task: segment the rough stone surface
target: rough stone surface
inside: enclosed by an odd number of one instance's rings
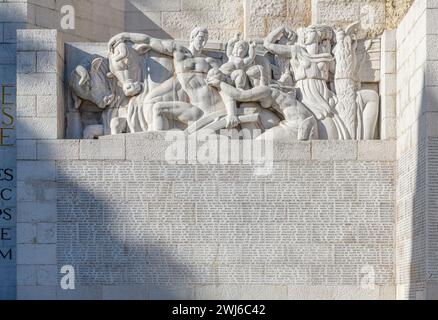
[[[276,28],[283,25],[290,27],[291,29],[295,29],[309,25],[311,21],[311,0],[258,0],[247,0],[247,11],[245,25],[247,29],[246,33],[248,37],[263,37]]]

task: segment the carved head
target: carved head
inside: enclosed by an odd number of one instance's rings
[[[318,42],[319,40],[318,32],[317,31],[316,27],[310,27],[306,29],[305,28],[304,36],[303,40],[305,45],[310,45]]]
[[[298,38],[298,37],[297,33],[292,30],[288,29],[290,28],[285,28],[284,34],[281,36],[278,42],[279,44],[286,45],[293,45],[297,42]]]
[[[205,46],[208,40],[208,32],[207,28],[203,27],[197,27],[191,32],[190,37],[190,43],[193,48],[198,51],[202,51],[202,50]]]
[[[214,69],[210,69],[206,77],[206,81],[208,85],[218,88],[220,87],[220,83],[226,81],[227,76],[219,69],[217,68],[212,68]]]
[[[249,45],[247,41],[241,40],[234,45],[233,51],[233,55],[237,57],[244,58],[248,55],[249,49]]]
[[[108,67],[108,62],[102,57],[93,56],[87,61],[82,64],[77,66],[70,76],[69,81],[69,85],[74,103],[74,107],[77,109],[81,104],[82,100],[87,100],[97,105],[98,107],[103,109],[114,101],[115,96],[108,78],[107,79]]]
[[[109,76],[114,76],[117,80],[125,95],[128,97],[136,96],[142,92],[143,88],[145,61],[144,55],[149,51],[149,46],[145,44],[134,44],[130,42],[121,42],[116,44],[111,49],[108,57],[109,59],[109,68],[111,73]]]
[[[313,25],[315,26],[311,26],[304,28],[302,28],[298,30],[300,41],[302,44],[307,45],[317,44],[327,40],[332,40],[333,38],[333,30],[331,27],[327,26],[317,26]]]

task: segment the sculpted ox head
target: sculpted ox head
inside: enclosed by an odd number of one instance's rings
[[[114,101],[115,96],[109,80],[107,76],[109,71],[107,62],[103,57],[94,56],[85,62],[77,66],[71,74],[69,80],[69,85],[76,110],[81,104],[82,100],[87,100],[97,105],[98,107],[103,109]]]

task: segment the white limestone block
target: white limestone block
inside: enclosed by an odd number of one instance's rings
[[[24,23],[5,23],[3,29],[4,33],[3,37],[3,41],[6,43],[11,43],[15,44],[17,41],[17,30],[22,29],[26,29],[28,24]]]
[[[1,3],[0,4],[0,21],[3,22],[23,22],[27,21],[27,4],[25,3],[20,3],[16,2],[16,3],[3,2]]]
[[[363,289],[358,286],[326,286],[321,285],[317,286],[288,286],[288,298],[291,300],[377,300],[379,297],[379,288],[377,287],[373,290]]]
[[[36,53],[37,57],[37,72],[46,73],[53,73],[58,71],[58,53],[55,51],[39,51]]]
[[[239,285],[227,284],[229,285],[195,285],[195,299],[198,300],[237,300],[241,299],[242,287]]]
[[[79,158],[82,160],[123,160],[126,158],[125,151],[125,140],[123,136],[120,138],[111,139],[85,140],[81,140],[80,145]]]
[[[55,181],[56,178],[55,163],[54,161],[17,161],[17,181],[41,180],[42,181]]]
[[[284,161],[293,160],[311,160],[311,142],[297,141],[296,142],[284,143],[273,143],[274,149],[274,154],[273,159],[276,161],[286,160]]]
[[[58,109],[58,104],[60,99],[60,95],[56,96],[51,95],[49,96],[44,95],[40,95],[38,96],[37,97],[37,113],[38,117],[57,117]]]
[[[126,160],[164,160],[166,156],[166,150],[171,146],[172,142],[167,142],[164,138],[166,133],[150,133],[146,132],[146,133],[133,134],[126,136]]]
[[[102,286],[97,285],[93,286],[79,285],[75,286],[75,290],[64,290],[58,285],[56,288],[56,298],[59,300],[102,300],[103,296]]]
[[[25,140],[38,139],[55,139],[59,138],[58,124],[56,118],[21,118],[21,117],[17,119],[17,139]]]
[[[24,30],[17,30],[17,51],[58,51],[58,45],[57,30],[37,29],[28,29]]]
[[[59,272],[57,265],[38,265],[36,267],[37,281],[37,285],[42,286],[57,286],[59,285],[57,280]]]
[[[366,161],[396,161],[396,145],[395,141],[358,141],[358,160],[361,161],[365,160]]]
[[[288,297],[288,287],[279,285],[275,286],[271,285],[244,285],[241,289],[241,295],[239,299],[246,300],[286,300]]]
[[[37,229],[36,224],[26,223],[18,223],[17,226],[17,244],[33,244],[37,243]]]
[[[38,244],[56,244],[57,238],[57,225],[54,223],[38,223],[36,227],[37,227],[37,237],[36,239]]]
[[[54,223],[57,221],[56,208],[56,202],[21,202],[17,204],[17,219],[18,223],[42,223],[46,222],[50,223]]]
[[[56,73],[34,73],[30,74],[17,74],[17,95],[23,94],[24,95],[56,95],[57,91],[58,79]]]
[[[17,247],[17,264],[30,265],[39,265],[56,264],[56,245],[52,244],[22,244]]]
[[[36,266],[34,265],[17,265],[17,285],[20,286],[35,286],[37,283],[37,277]]]
[[[428,61],[425,65],[425,85],[428,86],[438,86],[438,61]]]
[[[137,10],[144,12],[151,11],[149,12],[157,11],[161,12],[176,11],[181,11],[181,1],[173,0],[164,1],[146,0],[130,0],[130,6],[128,6],[128,10],[132,11]],[[206,5],[205,1],[203,4]]]
[[[18,95],[17,98],[17,116],[20,117],[36,117],[37,113],[36,100],[36,96],[32,95],[28,96],[22,95]]]
[[[0,43],[0,60],[2,64],[12,64],[12,65],[16,64],[16,46],[12,44],[1,44],[1,41]]]
[[[146,285],[108,285],[103,287],[103,297],[102,295],[103,300],[147,300],[148,296],[148,291]]]
[[[396,118],[383,118],[381,121],[381,139],[384,140],[394,140],[397,138],[396,125]]]
[[[179,286],[169,287],[165,286],[155,287],[151,286],[149,289],[149,299],[152,300],[193,300],[195,295],[195,291],[194,287],[177,287]]]
[[[56,298],[56,290],[57,286],[17,286],[17,299],[20,300],[55,300]]]
[[[326,161],[343,160],[356,160],[358,151],[357,146],[357,141],[328,141],[316,140],[311,142],[312,144],[312,160]]]
[[[385,30],[382,35],[381,42],[382,48],[382,52],[396,52],[396,45],[397,47],[396,38],[396,30]]]
[[[17,181],[17,190],[20,190],[17,195],[17,202],[47,202],[56,201],[57,197],[57,190],[55,182],[51,182],[34,180],[28,181]]]
[[[17,140],[17,159],[20,160],[36,160],[36,140]]]
[[[79,140],[38,140],[37,143],[37,160],[75,160],[79,159]]]

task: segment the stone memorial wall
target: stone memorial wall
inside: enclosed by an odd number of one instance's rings
[[[131,285],[148,298],[168,297],[184,299],[233,298],[295,298],[309,296],[324,298],[347,298],[346,290],[351,298],[394,298],[394,264],[394,167],[392,159],[356,160],[357,146],[352,146],[344,160],[330,161],[319,153],[324,146],[317,143],[313,145],[313,160],[310,159],[310,143],[297,146],[290,145],[280,146],[278,152],[290,154],[291,160],[274,161],[271,174],[258,176],[253,165],[237,164],[211,165],[169,164],[165,161],[117,160],[108,161],[88,160],[56,161],[56,175],[58,228],[57,262],[59,267],[75,264],[77,285],[87,294],[95,298],[123,296]],[[367,275],[372,275],[376,281],[372,288],[365,288],[362,283]],[[304,150],[303,160],[292,160],[295,152]],[[141,137],[145,150],[150,146],[147,138]],[[131,138],[127,137],[127,152],[132,146]],[[74,296],[75,292],[65,292],[65,297]],[[259,291],[251,292],[255,286]],[[222,292],[214,288],[224,288]]]
[[[57,1],[1,1],[0,6],[0,76],[2,88],[2,138],[6,127],[14,132],[11,147],[1,146],[0,189],[3,196],[0,203],[0,298],[11,299],[318,299],[431,299],[437,297],[435,190],[436,153],[435,110],[436,72],[434,48],[438,5],[434,0],[416,0],[405,17],[412,1],[260,0],[199,1],[195,0]],[[75,28],[65,29],[60,24],[68,4],[75,9]]]

